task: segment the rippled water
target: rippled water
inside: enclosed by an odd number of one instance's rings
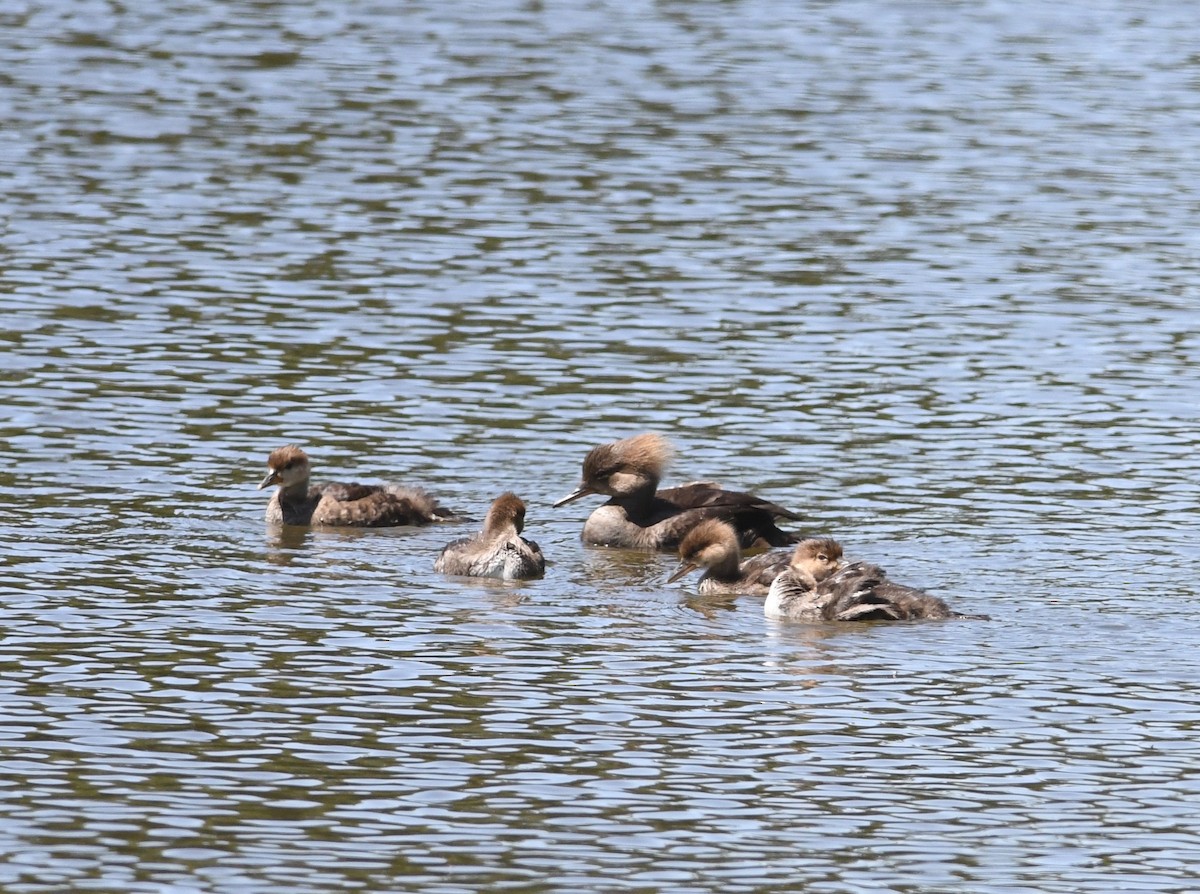
[[[510,890],[1028,892],[1192,891],[1200,842],[1197,480],[1198,59],[1190,7],[1168,3],[648,2],[620,3],[25,3],[0,1],[0,270],[5,396],[0,412],[4,628],[0,645],[0,886],[7,892]],[[672,557],[583,549],[577,534],[594,501],[556,509],[589,446],[647,429],[671,435],[680,450],[671,481],[711,477],[805,511],[806,526],[992,622],[826,628],[765,622],[759,599],[719,600],[664,582]],[[433,556],[464,527],[359,532],[267,532],[258,482],[271,447],[302,442],[327,476],[422,483],[447,504],[479,516],[500,490],[517,489],[552,567],[542,582],[478,585],[432,574]]]

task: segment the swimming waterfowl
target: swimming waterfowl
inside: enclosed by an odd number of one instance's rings
[[[772,619],[814,622],[829,621],[908,620],[957,618],[988,619],[981,615],[965,615],[952,611],[944,601],[920,590],[891,582],[879,566],[861,561],[840,567],[830,561],[835,550],[840,558],[841,548],[836,541],[825,539],[804,540],[797,546],[790,567],[776,577],[770,588],[763,613]]]
[[[441,573],[513,580],[543,577],[545,569],[545,559],[537,544],[521,537],[526,511],[525,503],[513,493],[507,491],[493,501],[479,534],[452,542],[445,547],[435,562],[434,570]]]
[[[743,594],[766,596],[775,577],[789,567],[793,554],[793,550],[773,550],[742,560],[737,533],[729,523],[711,517],[699,523],[684,536],[679,546],[680,564],[667,580],[672,583],[698,568],[705,569],[696,589],[702,594]]]
[[[274,484],[279,486],[266,507],[266,521],[273,524],[359,527],[376,527],[427,524],[431,522],[455,520],[457,515],[442,507],[422,489],[393,484],[365,485],[354,483],[331,483],[310,485],[310,462],[306,453],[295,444],[275,449],[268,458],[268,473],[257,488],[262,489]]]
[[[585,524],[580,539],[591,545],[674,551],[688,531],[707,518],[720,518],[732,524],[743,550],[795,544],[800,536],[778,529],[775,518],[800,519],[794,512],[752,494],[725,490],[713,482],[695,482],[662,490],[657,487],[673,453],[670,443],[659,434],[646,433],[592,448],[583,462],[582,483],[572,492],[554,504],[556,508],[591,494],[608,495],[609,501],[592,512]]]

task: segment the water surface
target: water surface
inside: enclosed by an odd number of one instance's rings
[[[1160,892],[1192,890],[1200,841],[1195,511],[1198,503],[1195,150],[1200,141],[1193,21],[1180,4],[650,2],[626,3],[181,3],[0,3],[0,260],[5,398],[0,410],[4,630],[0,642],[0,886],[7,892],[649,891]],[[647,429],[667,433],[679,447],[671,481],[710,477],[804,511],[803,526],[993,622],[823,628],[766,622],[758,599],[712,600],[665,581],[672,557],[583,549],[577,535],[594,500],[551,509],[576,483],[588,447]],[[270,448],[301,442],[328,477],[415,482],[477,518],[502,489],[520,492],[551,566],[545,580],[509,587],[433,575],[435,553],[470,526],[361,532],[267,531],[258,483]]]

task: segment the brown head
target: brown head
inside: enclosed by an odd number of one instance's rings
[[[732,526],[721,520],[713,518],[703,521],[694,527],[684,536],[679,546],[680,564],[668,579],[668,583],[675,581],[698,568],[703,568],[723,574],[736,574],[741,558],[738,536]]]
[[[511,492],[505,492],[494,500],[488,512],[484,522],[483,529],[485,534],[498,534],[504,532],[511,527],[518,534],[523,530],[526,511],[526,507],[524,503],[518,496]]]
[[[309,459],[303,450],[294,444],[275,449],[270,455],[267,464],[269,469],[268,473],[257,487],[262,489],[273,484],[289,487],[306,481],[310,475]]]
[[[553,505],[560,506],[590,494],[601,494],[611,496],[628,496],[647,489],[655,490],[673,455],[673,449],[665,437],[654,433],[644,433],[633,437],[598,446],[589,451],[583,463],[582,482],[576,490]]]
[[[802,541],[797,545],[790,562],[790,567],[807,572],[817,582],[826,579],[839,569],[843,553],[842,547],[837,541],[830,538],[810,538]]]

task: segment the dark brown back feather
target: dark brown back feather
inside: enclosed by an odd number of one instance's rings
[[[774,550],[756,555],[744,560],[741,564],[740,569],[744,579],[768,588],[778,575],[788,568],[791,560],[791,550]]]
[[[710,482],[694,482],[680,486],[659,490],[656,497],[680,511],[689,510],[700,510],[703,517],[719,518],[730,522],[739,534],[740,545],[743,549],[786,546],[801,541],[801,535],[781,530],[774,522],[779,517],[798,520],[800,516],[776,504],[749,493],[725,490]]]
[[[879,566],[868,563],[855,563],[843,569],[820,585],[821,590],[835,595],[829,610],[829,618],[837,620],[904,620],[949,618],[955,615],[942,599],[914,588],[894,583],[887,579],[886,574]]]
[[[334,526],[383,527],[427,524],[443,517],[437,514],[437,504],[418,488],[402,488],[392,485],[364,485],[356,483],[331,483],[321,487],[321,500],[313,514],[312,524]]]

